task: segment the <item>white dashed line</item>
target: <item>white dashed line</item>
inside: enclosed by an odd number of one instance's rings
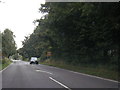
[[[51,77],[49,77],[51,80],[57,83],[63,87],[69,90],[73,90],[71,89],[65,85],[56,80]]]
[[[119,81],[109,79],[100,77],[98,76],[86,74],[82,73],[69,70],[56,67],[49,67],[55,69],[60,69],[58,70],[62,69],[60,70],[65,70],[69,72],[75,73],[76,74],[80,74],[81,75],[90,77],[99,79],[108,81],[118,83],[120,83]]]

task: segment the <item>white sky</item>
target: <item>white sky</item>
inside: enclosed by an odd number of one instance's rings
[[[24,40],[24,36],[26,36],[32,33],[35,27],[35,25],[33,23],[34,20],[39,19],[42,15],[43,14],[39,13],[40,4],[43,3],[45,3],[45,0],[0,0],[1,1],[6,2],[4,3],[0,3],[0,31],[2,31],[2,32],[7,28],[14,32],[15,37],[16,36],[15,40],[18,48],[22,47],[22,42],[20,42]]]

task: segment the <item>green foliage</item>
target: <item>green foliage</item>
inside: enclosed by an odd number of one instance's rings
[[[0,31],[0,64],[2,60],[2,33]]]
[[[111,71],[112,66],[107,65],[109,66],[105,65],[98,65],[98,66],[91,64],[87,64],[75,65],[66,63],[62,60],[57,61],[55,60],[47,60],[43,62],[39,62],[42,64],[48,65],[56,67],[60,67],[61,68],[70,70],[82,73],[93,75],[97,76],[111,79],[119,81],[117,80],[119,80],[118,77],[119,79],[118,73],[120,73],[116,70],[118,69],[112,69]]]
[[[27,61],[27,62],[31,60],[28,58],[23,58],[23,61]]]
[[[0,31],[0,53],[2,50],[2,33]]]
[[[2,60],[2,64],[0,64],[1,65],[3,66],[0,66],[0,70],[3,69],[9,65],[12,61],[9,60],[11,59],[5,58]]]
[[[24,58],[22,56],[17,53],[13,55],[12,54],[12,58],[16,60],[22,60]]]
[[[6,58],[5,57],[2,61],[2,64],[9,63],[10,61],[10,59]]]
[[[12,31],[8,29],[4,30],[4,32],[2,34],[2,54],[4,57],[8,57],[11,56],[16,53],[16,46],[14,38],[16,36],[14,36]]]
[[[43,6],[39,9],[41,12],[46,14],[45,16],[38,20],[35,21],[40,23],[38,25],[32,34],[23,41],[23,46],[24,47],[19,50],[24,57],[26,57],[30,58],[31,56],[35,56],[39,57],[41,56],[45,58],[45,56],[44,52],[51,51],[52,53],[52,57],[56,60],[58,59],[56,58],[62,59],[66,62],[77,64],[82,64],[80,63],[89,64],[96,64],[94,65],[103,64],[107,64],[118,65],[119,47],[120,46],[118,42],[120,39],[119,34],[120,36],[120,30],[119,32],[120,24],[119,22],[120,18],[120,13],[119,11],[120,7],[119,3],[79,3],[81,2],[73,3],[67,3],[69,2],[64,3],[54,2],[56,3],[47,2],[47,3],[40,5]]]

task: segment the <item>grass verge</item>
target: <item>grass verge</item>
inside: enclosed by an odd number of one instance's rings
[[[109,66],[105,66],[101,65],[94,67],[96,66],[86,65],[74,65],[68,64],[62,61],[56,61],[50,60],[52,61],[49,60],[45,60],[47,61],[41,62],[39,63],[42,64],[52,66],[61,68],[70,70],[78,72],[87,74],[92,75],[93,75],[105,78],[114,80],[118,81],[118,71],[116,70],[111,70],[107,67]]]
[[[12,61],[11,61],[7,58],[5,58],[1,61],[0,66],[0,70],[2,70],[12,63]]]

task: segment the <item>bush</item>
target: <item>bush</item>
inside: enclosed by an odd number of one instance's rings
[[[11,62],[10,59],[6,58],[5,57],[2,61],[2,64],[6,64]]]
[[[0,69],[0,70],[3,69],[9,65],[12,61],[9,59],[5,57],[5,58],[2,59],[2,63]]]

